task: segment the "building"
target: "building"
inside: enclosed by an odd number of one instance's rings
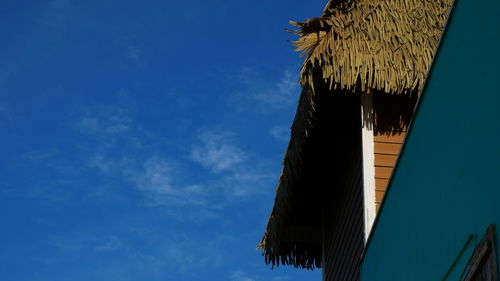
[[[482,1],[479,6],[477,2],[466,0],[457,0],[438,51],[428,80],[386,196],[365,251],[362,261],[362,280],[370,281],[413,280],[423,281],[432,280],[498,280],[497,248],[494,242],[499,240],[498,231],[500,223],[500,89],[496,83],[499,79],[500,49],[500,2],[492,0]],[[493,224],[497,229],[496,235]]]
[[[312,269],[322,267],[324,280],[361,280],[361,258],[371,259],[370,255],[364,255],[372,228],[389,182],[416,105],[422,91],[437,47],[450,11],[452,0],[400,0],[382,1],[360,0],[330,0],[326,6],[321,17],[311,19],[303,23],[292,23],[300,29],[294,32],[300,37],[294,45],[306,56],[300,74],[300,83],[303,88],[295,117],[272,212],[263,238],[259,245],[268,264],[276,265],[290,265],[300,268]],[[366,272],[377,269],[362,267]]]

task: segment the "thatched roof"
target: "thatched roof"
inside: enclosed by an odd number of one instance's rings
[[[305,57],[302,67],[299,81],[303,88],[291,133],[291,138],[286,152],[273,210],[270,217],[265,234],[259,245],[267,262],[276,265],[282,264],[311,269],[321,265],[321,245],[316,234],[310,234],[311,229],[319,229],[321,225],[313,225],[302,232],[300,239],[290,237],[292,214],[296,214],[293,209],[301,202],[297,197],[297,191],[312,188],[310,184],[303,184],[304,170],[308,164],[304,160],[310,144],[309,137],[315,129],[315,121],[318,117],[317,104],[319,96],[337,92],[354,92],[369,93],[378,92],[392,94],[412,95],[421,91],[453,0],[330,0],[326,6],[321,17],[311,19],[302,23],[290,22],[300,29],[293,32],[300,37],[294,44]]]
[[[303,23],[290,22],[301,29],[295,32],[300,38],[294,43],[298,50],[307,55],[301,70],[300,84],[314,86],[313,80],[315,76],[314,69],[319,69],[317,75],[330,85],[332,89],[349,89],[355,91],[358,78],[363,91],[368,88],[380,90],[390,93],[402,93],[422,88],[436,46],[440,38],[451,0],[355,0],[347,1],[331,0],[326,6],[321,17],[311,19]]]

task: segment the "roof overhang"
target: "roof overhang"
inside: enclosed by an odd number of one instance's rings
[[[332,143],[327,143],[322,140],[328,122],[341,122],[340,116],[347,113],[342,105],[347,95],[380,93],[411,96],[419,93],[423,85],[445,23],[451,0],[400,0],[382,1],[360,0],[337,1],[331,0],[325,8],[321,17],[311,19],[303,23],[292,23],[300,29],[293,32],[300,37],[294,44],[306,57],[301,69],[300,82],[303,88],[292,127],[290,140],[283,163],[283,169],[276,192],[275,203],[263,238],[259,245],[267,262],[276,265],[292,265],[296,267],[312,269],[321,266],[321,205],[317,202],[321,196],[325,178],[325,165],[341,165],[340,159],[320,157],[326,152],[335,153]],[[326,112],[338,112],[332,120],[323,120]],[[342,137],[342,131],[329,132]],[[397,127],[400,120],[389,126]],[[334,176],[330,183],[335,185]]]

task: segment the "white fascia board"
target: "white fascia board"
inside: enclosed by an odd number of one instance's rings
[[[361,96],[362,131],[362,149],[363,171],[363,188],[364,214],[365,236],[365,242],[368,238],[376,216],[376,209],[375,178],[374,139],[374,125],[373,102],[373,94],[368,93],[368,94],[363,93]]]

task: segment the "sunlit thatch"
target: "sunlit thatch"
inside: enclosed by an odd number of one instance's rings
[[[369,88],[390,93],[403,93],[422,88],[436,46],[440,38],[442,30],[451,0],[388,0],[382,1],[364,0],[352,1],[330,1],[324,10],[322,17],[311,19],[303,23],[290,22],[301,29],[295,32],[300,38],[294,44],[306,57],[301,70],[300,84],[314,88],[314,79],[317,75],[333,89],[347,89],[355,91],[358,79],[362,92]]]

